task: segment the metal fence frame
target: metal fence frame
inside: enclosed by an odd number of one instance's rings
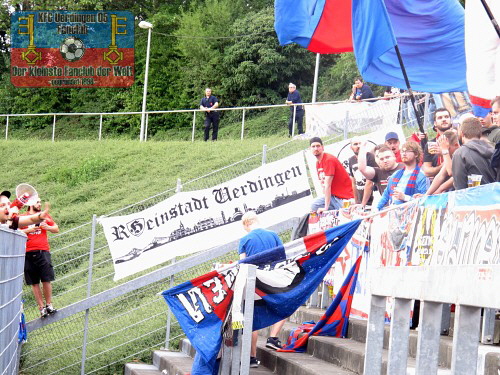
[[[0,228],[0,371],[1,375],[7,375],[16,373],[18,366],[18,337],[19,325],[22,309],[22,292],[24,268],[24,263],[26,236],[24,233],[4,228]]]
[[[116,348],[124,347],[135,339],[105,349],[103,353],[96,354],[95,346],[103,339],[110,337],[111,333],[103,332],[95,333],[96,329],[100,329],[113,319],[125,319],[127,314],[132,314],[139,308],[130,308],[123,313],[114,311],[129,303],[135,303],[134,297],[144,292],[145,288],[149,296],[172,285],[203,274],[212,261],[221,257],[226,261],[237,259],[237,241],[184,259],[174,259],[171,264],[140,275],[132,280],[111,287],[104,290],[96,289],[95,285],[109,278],[113,273],[104,275],[98,273],[111,259],[102,256],[106,247],[102,233],[96,225],[95,215],[93,220],[51,237],[51,245],[56,241],[61,241],[61,246],[52,249],[53,261],[61,254],[70,253],[64,261],[54,266],[63,268],[76,262],[81,267],[72,267],[76,270],[56,280],[54,297],[57,301],[68,295],[72,296],[71,303],[63,306],[58,313],[43,320],[37,318],[27,324],[33,341],[38,343],[40,337],[50,335],[53,345],[66,346],[73,345],[71,349],[43,360],[41,366],[64,356],[74,355],[73,365],[58,369],[47,370],[46,374],[66,373],[75,373],[74,368],[78,367],[81,373],[106,373],[104,367],[89,369],[89,361]],[[213,186],[218,182],[223,182],[263,164],[277,160],[303,149],[297,141],[289,141],[271,148],[264,146],[262,152],[200,177],[183,183],[177,180],[177,186],[111,213],[106,216],[140,211],[184,189],[197,189]],[[164,302],[158,296],[157,300],[146,302],[152,308],[151,317],[156,319],[164,315],[164,326],[155,329],[156,335],[151,340],[148,348],[140,349],[135,348],[127,351],[127,355],[118,359],[110,360],[111,364],[120,363],[161,345],[168,348],[177,337],[173,330],[179,326],[173,319]],[[87,282],[58,294],[57,286],[85,272],[87,273]],[[325,144],[348,138],[350,132],[349,125],[350,118],[356,118],[354,114],[348,117],[337,135],[324,139]],[[44,350],[53,350],[50,345],[30,349],[22,355],[25,359]],[[288,218],[273,230],[283,233],[291,228],[293,220]],[[37,373],[36,366],[32,364],[22,368],[26,374]],[[375,124],[367,124],[363,128],[355,131],[369,131],[376,130]],[[125,323],[139,328],[143,321],[126,321]],[[326,304],[326,292],[321,295],[321,305]],[[107,319],[107,310],[111,310],[116,314]],[[94,321],[104,314],[107,320]],[[66,243],[65,238],[76,239]],[[27,304],[25,309],[29,312],[31,307]],[[82,296],[78,297],[77,288]],[[139,340],[148,334],[144,333]],[[71,343],[65,344],[65,340]]]
[[[391,320],[387,374],[404,374],[407,368],[410,312],[413,300],[421,300],[415,375],[437,374],[438,368],[439,345],[441,329],[441,320],[443,309],[451,303],[456,303],[451,368],[451,374],[476,374],[481,321],[481,308],[500,308],[500,295],[493,292],[500,283],[500,265],[486,265],[429,266],[413,267],[381,267],[374,270],[370,279],[371,298],[365,354],[364,375],[380,375],[382,370],[382,352],[383,348],[386,302],[387,297],[394,297],[394,302]]]

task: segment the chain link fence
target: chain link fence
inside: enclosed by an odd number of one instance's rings
[[[50,324],[39,324],[29,333],[28,343],[24,345],[20,359],[21,375],[75,374],[113,374],[122,373],[124,363],[131,361],[151,362],[151,350],[163,347],[175,349],[184,335],[175,319],[170,315],[166,304],[157,293],[208,272],[212,267],[214,262],[227,263],[238,259],[235,242],[229,250],[213,260],[208,256],[200,263],[195,264],[167,278],[109,299]],[[112,259],[101,227],[88,222],[50,238],[52,257],[56,278],[53,284],[53,304],[59,309],[71,306],[167,266],[163,264],[117,282],[113,281],[114,272]],[[289,141],[271,148],[264,147],[262,152],[190,181],[178,181],[177,186],[111,213],[105,216],[126,215],[141,211],[162,201],[182,190],[189,191],[212,187],[248,172],[265,163],[276,161],[308,148],[308,139]],[[332,143],[356,134],[362,134],[379,129],[383,122],[378,121],[351,128],[349,121],[338,133],[324,139],[325,143]],[[40,317],[30,289],[25,285],[25,309],[28,322]],[[280,232],[283,242],[290,241],[290,229]],[[379,118],[385,114],[373,113],[373,117]],[[301,212],[292,216],[301,216]]]
[[[18,364],[17,360],[18,338],[19,325],[22,306],[22,283],[23,277],[26,236],[17,232],[11,230],[0,228],[0,374],[16,374]]]

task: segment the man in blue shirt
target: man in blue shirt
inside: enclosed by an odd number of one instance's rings
[[[281,240],[275,232],[261,228],[257,215],[254,211],[248,211],[243,215],[242,220],[243,227],[248,234],[242,238],[239,243],[238,252],[240,255],[240,259],[251,256],[270,249],[283,245]],[[266,347],[277,350],[282,348],[280,341],[277,336],[283,325],[285,320],[276,323],[272,326],[270,336],[267,340]],[[250,367],[257,368],[260,362],[256,357],[256,347],[258,335],[258,331],[254,331],[252,335]]]
[[[418,165],[422,157],[422,150],[416,142],[411,141],[404,143],[401,149],[401,153],[402,161],[405,166],[404,169],[398,170],[391,175],[388,180],[387,187],[382,195],[377,207],[379,211],[390,204],[402,204],[412,199],[415,194],[425,194],[429,186],[429,180],[423,173]]]
[[[366,99],[374,98],[374,95],[371,89],[368,85],[363,83],[362,78],[357,77],[359,78],[356,78],[352,88],[352,93],[350,99],[351,100],[356,100],[358,101]]]
[[[295,120],[297,123],[298,130],[298,134],[304,134],[303,127],[303,119],[305,111],[302,105],[298,105],[296,106],[291,106],[291,111],[289,120],[288,124],[289,132],[289,136],[292,136],[292,130],[294,125],[293,121],[294,111],[294,107],[296,107]],[[289,91],[286,102],[289,105],[302,103],[302,99],[298,90],[296,90],[296,85],[292,83],[289,83]]]
[[[209,88],[205,88],[205,97],[201,99],[200,106],[200,110],[205,110],[204,133],[204,141],[207,141],[209,139],[209,135],[211,124],[213,128],[212,135],[212,141],[217,140],[219,121],[219,113],[213,110],[219,107],[218,99],[212,94],[212,90]]]

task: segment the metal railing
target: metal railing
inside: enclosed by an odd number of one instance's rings
[[[56,126],[58,118],[65,117],[93,116],[98,118],[98,130],[97,139],[102,141],[103,133],[103,122],[105,117],[120,116],[141,116],[143,112],[140,111],[136,112],[112,112],[102,113],[104,112],[74,113],[52,113],[22,114],[0,114],[0,118],[5,118],[5,140],[9,140],[10,123],[13,118],[34,117],[47,117],[52,118],[52,124],[51,139],[54,143],[56,139]],[[253,106],[222,108],[215,110],[219,112],[232,111],[242,112],[240,139],[244,140],[246,118],[249,111],[253,111],[273,109],[288,108],[293,106],[293,130],[292,135],[295,135],[295,126],[296,108],[300,105],[305,107],[324,104],[335,104],[344,103],[347,101],[330,101],[326,102],[306,103],[288,105],[284,104]],[[148,124],[150,115],[173,114],[192,113],[192,122],[191,141],[194,142],[196,132],[197,114],[201,113],[205,113],[205,110],[197,109],[185,109],[181,110],[169,110],[147,111],[145,123],[145,135],[144,140],[148,140]],[[406,94],[396,98],[402,101]],[[367,99],[366,102],[373,102],[374,99]],[[384,98],[377,98],[374,100],[384,100]],[[403,121],[412,121],[409,118]],[[402,108],[402,104],[399,106]]]
[[[20,232],[8,229],[0,228],[0,374],[5,375],[16,374],[18,366],[18,337],[19,327],[22,305],[22,292],[26,235]]]
[[[450,308],[447,304],[456,303],[451,368],[451,374],[475,374],[478,362],[478,351],[481,321],[481,308],[500,308],[500,295],[494,292],[500,284],[500,265],[457,265],[453,266],[387,267],[376,268],[372,273],[370,287],[372,296],[369,315],[364,368],[364,375],[380,375],[382,370],[382,357],[384,334],[384,322],[387,297],[394,297],[389,343],[387,374],[403,374],[407,372],[410,320],[410,312],[413,300],[421,300],[415,374],[420,375],[437,374],[438,367],[439,346],[443,308]]]

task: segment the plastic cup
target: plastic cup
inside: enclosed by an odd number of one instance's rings
[[[473,187],[478,186],[480,186],[482,177],[482,175],[472,175],[472,185]]]
[[[433,141],[428,141],[428,149],[429,153],[434,154],[435,154],[437,150],[436,151],[437,146],[437,142]]]
[[[468,186],[469,188],[473,186],[472,175],[468,175]]]

